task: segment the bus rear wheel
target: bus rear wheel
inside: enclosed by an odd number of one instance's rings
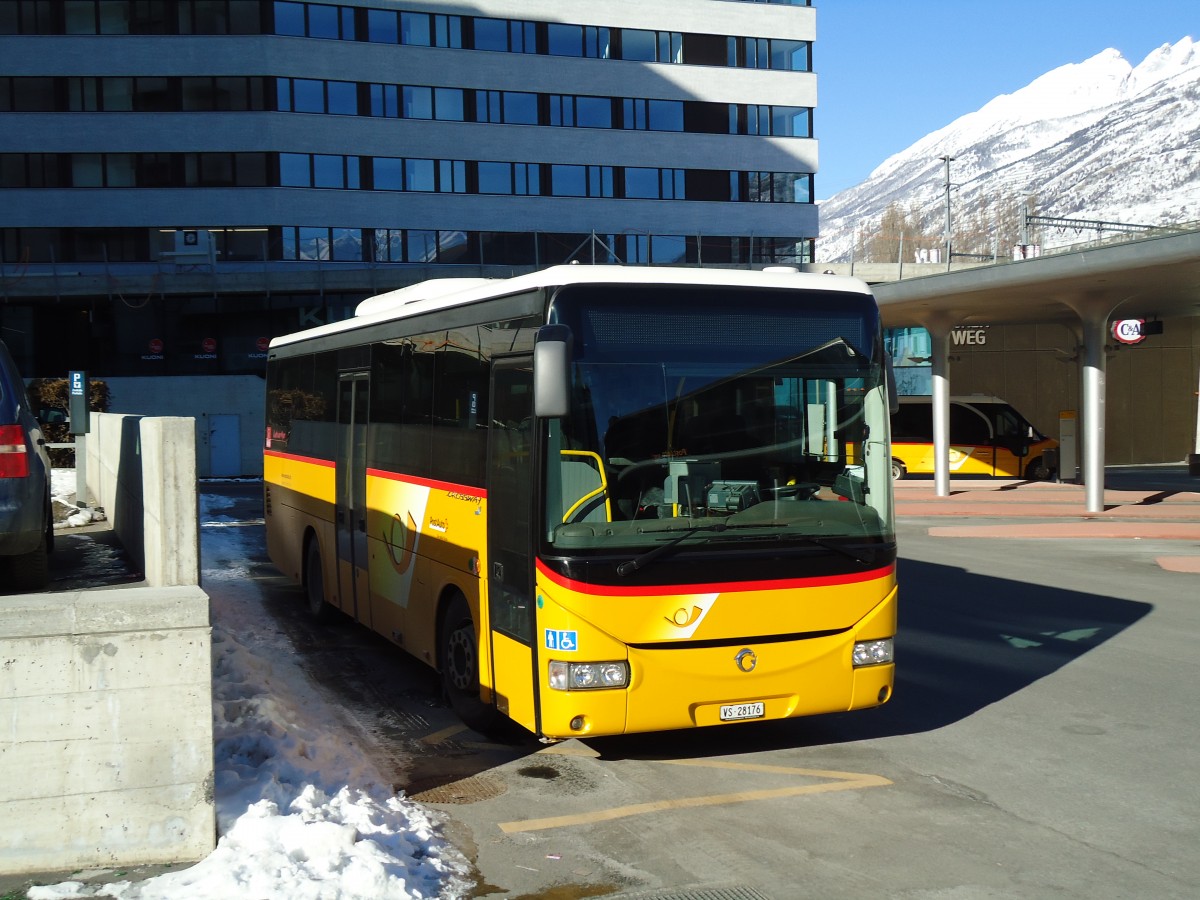
[[[891,462],[891,470],[893,480],[900,480],[906,477],[907,471],[905,464],[901,461],[893,458]]]
[[[439,655],[444,692],[452,707],[465,724],[482,733],[488,733],[498,725],[500,717],[496,709],[480,700],[479,651],[475,627],[466,598],[456,593],[446,607],[441,621]]]
[[[318,540],[314,536],[308,542],[305,553],[305,570],[304,583],[307,608],[313,619],[319,622],[328,621],[332,615],[332,608],[327,602],[325,596],[322,564]]]

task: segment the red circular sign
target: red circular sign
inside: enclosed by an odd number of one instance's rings
[[[164,349],[164,342],[160,339],[154,338],[149,341],[148,347],[151,353],[156,354],[161,354]]]
[[[266,352],[269,348],[270,339],[266,337],[259,337],[256,342],[256,347],[259,352]]]
[[[209,337],[202,340],[202,348],[204,353],[214,353],[217,348],[217,341],[213,338]]]

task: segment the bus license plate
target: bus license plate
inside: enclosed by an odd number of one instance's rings
[[[760,718],[765,717],[765,706],[763,702],[745,703],[720,706],[720,721],[726,721]]]

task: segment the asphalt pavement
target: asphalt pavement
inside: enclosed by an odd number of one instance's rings
[[[939,538],[980,539],[979,554],[1002,557],[1010,547],[1027,549],[1027,540],[1083,541],[1076,545],[1093,556],[1105,541],[1129,542],[1142,540],[1161,570],[1200,575],[1200,481],[1182,466],[1110,468],[1105,473],[1104,512],[1086,512],[1083,485],[1009,480],[951,480],[949,497],[937,497],[932,479],[907,479],[896,483],[896,506],[902,529],[927,533],[933,544],[922,539],[907,555],[901,540],[901,557],[915,583],[932,558],[941,558]],[[60,563],[70,563],[49,589],[83,589],[87,570],[102,573],[94,587],[102,588],[141,577],[121,565],[121,553],[103,529],[90,529],[85,533],[66,535]],[[31,882],[52,883],[73,878],[94,883],[116,879],[139,881],[163,871],[163,865],[119,871],[51,872],[0,877],[0,898],[17,898]],[[201,491],[244,493],[247,510],[260,503],[260,492],[251,486],[202,485]],[[965,551],[960,540],[946,544],[947,561]],[[1038,575],[1030,571],[1031,589],[1037,588]],[[900,703],[891,714],[905,713]],[[1009,576],[1020,581],[1020,569]],[[945,728],[950,719],[936,724]]]

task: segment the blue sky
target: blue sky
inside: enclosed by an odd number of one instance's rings
[[[819,140],[820,168],[816,181],[819,200],[862,181],[881,161],[962,115],[976,110],[995,96],[1020,89],[1039,76],[1062,65],[1082,61],[1112,46],[1135,66],[1153,49],[1188,36],[1200,41],[1200,3],[1194,0],[1009,0],[1003,3],[961,0],[816,0],[817,28],[813,65],[819,79],[814,131]]]

